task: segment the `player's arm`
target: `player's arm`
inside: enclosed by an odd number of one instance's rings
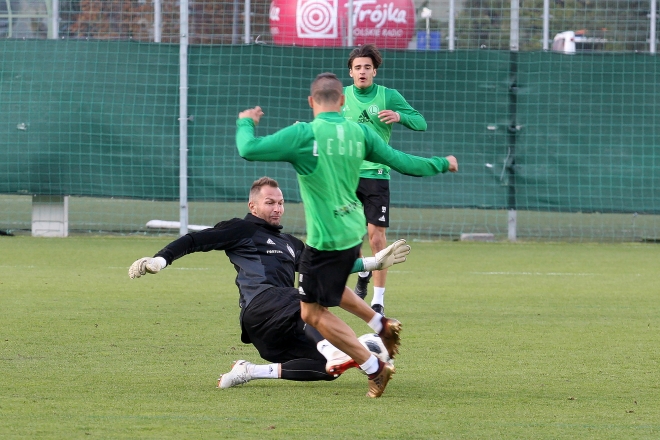
[[[305,245],[303,241],[292,235],[288,234],[289,237],[293,246],[295,258],[294,269],[297,273],[299,270],[299,266],[301,257],[305,247]]]
[[[250,118],[241,118],[237,120],[236,144],[240,156],[249,161],[286,161],[290,159],[291,151],[290,147],[295,140],[297,133],[299,124],[292,125],[265,137],[255,137],[255,122]]]
[[[299,174],[308,174],[315,169],[317,158],[312,154],[313,142],[313,132],[310,125],[305,123],[296,123],[267,136],[261,137],[255,137],[255,120],[249,116],[237,119],[236,145],[240,156],[249,161],[286,162],[291,163]]]
[[[416,131],[427,131],[427,123],[423,115],[411,106],[399,92],[393,89],[386,89],[385,94],[388,110],[384,110],[379,113],[379,119],[385,123],[399,123],[409,129]]]
[[[406,239],[399,239],[389,246],[375,254],[373,257],[367,257],[359,258],[356,260],[352,269],[352,273],[366,271],[380,270],[388,268],[394,264],[398,264],[406,261],[406,257],[410,252],[410,246],[406,244]]]
[[[197,252],[206,252],[214,250],[227,250],[241,245],[250,239],[251,231],[241,226],[242,222],[238,221],[230,221],[219,224],[220,227],[209,228],[201,231],[187,234],[170,243],[152,257],[144,257],[135,261],[129,268],[129,275],[131,279],[140,277],[147,274],[155,274],[170,265],[176,260],[186,255]]]
[[[405,153],[395,149],[387,144],[373,131],[360,125],[365,135],[366,153],[365,159],[374,162],[383,164],[389,166],[393,169],[402,174],[420,177],[431,176],[449,171],[454,172],[458,171],[458,165],[455,156],[425,158]]]

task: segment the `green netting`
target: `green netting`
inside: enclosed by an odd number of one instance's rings
[[[388,65],[381,80],[400,91],[429,120],[429,132],[395,131],[390,143],[405,151],[426,156],[452,154],[461,158],[461,174],[421,180],[397,175],[392,202],[401,206],[508,208],[508,172],[505,161],[511,141],[515,146],[516,202],[519,209],[541,210],[657,213],[658,155],[654,152],[660,137],[655,121],[659,113],[658,59],[620,54],[568,57],[550,53],[518,54],[513,67],[508,51],[412,53],[385,52]],[[177,58],[174,46],[130,43],[5,41],[3,67],[6,75],[0,97],[8,111],[2,113],[6,154],[0,165],[4,177],[0,189],[1,193],[53,194],[178,200]],[[203,201],[240,201],[256,176],[270,174],[283,177],[289,200],[298,201],[296,184],[287,165],[247,163],[237,155],[233,144],[235,115],[245,107],[259,105],[267,112],[257,132],[262,135],[312,116],[306,105],[307,86],[315,74],[342,64],[346,51],[256,46],[212,46],[193,49],[190,58],[189,199]],[[308,74],[294,79],[290,74],[291,59],[300,60],[299,70]],[[386,72],[403,73],[415,71],[414,83],[407,76],[389,77]],[[268,66],[269,74],[254,73],[257,66]],[[510,114],[512,94],[518,103],[514,114]],[[512,140],[511,121],[518,127]],[[515,89],[509,80],[515,73]]]
[[[517,121],[521,125],[516,148],[516,189],[519,209],[597,212],[615,212],[660,213],[660,174],[658,170],[660,163],[660,68],[658,57],[630,54],[593,54],[575,57],[552,54],[528,53],[519,55],[518,82],[519,86]]]
[[[2,75],[0,124],[5,154],[0,164],[0,172],[4,177],[0,183],[0,192],[11,193],[82,195],[171,199],[178,196],[178,106],[178,50],[177,46],[86,41],[23,41],[8,40],[0,42],[3,55],[1,62]]]

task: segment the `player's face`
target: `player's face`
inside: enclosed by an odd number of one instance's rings
[[[264,220],[274,226],[280,225],[281,219],[284,212],[284,202],[282,193],[280,188],[269,187],[268,185],[261,187],[259,197],[249,203],[250,210],[253,215]]]
[[[373,84],[374,77],[376,76],[376,69],[374,69],[372,60],[368,57],[360,57],[353,60],[352,67],[349,71],[349,75],[353,78],[355,86],[362,89],[369,87]]]

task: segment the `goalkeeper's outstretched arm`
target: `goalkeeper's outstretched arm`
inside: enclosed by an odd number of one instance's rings
[[[204,252],[214,250],[224,250],[231,246],[236,244],[237,237],[242,238],[245,236],[245,229],[240,221],[233,221],[239,219],[234,219],[204,230],[187,234],[177,239],[170,243],[153,257],[143,257],[134,262],[129,269],[129,276],[131,279],[140,277],[148,273],[155,274],[178,259],[186,255],[197,252]]]

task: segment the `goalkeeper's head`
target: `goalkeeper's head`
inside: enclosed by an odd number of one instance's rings
[[[308,102],[315,116],[323,112],[340,112],[345,101],[345,97],[343,93],[343,84],[334,73],[326,72],[318,75],[312,83],[310,89],[310,95],[308,98]]]
[[[283,195],[276,180],[268,177],[263,177],[253,182],[250,192],[248,206],[251,214],[262,219],[271,225],[275,226],[279,226],[281,222],[281,218],[284,212],[284,202]]]

